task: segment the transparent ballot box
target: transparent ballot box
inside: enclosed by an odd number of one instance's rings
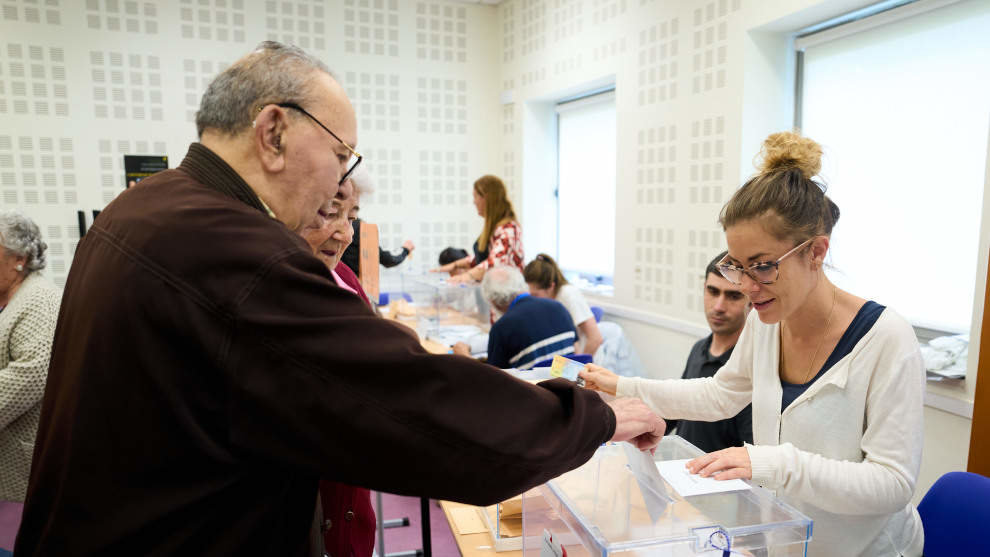
[[[677,435],[663,438],[652,460],[627,443],[608,444],[600,448],[589,462],[523,495],[523,548],[525,557],[560,556],[560,545],[568,557],[621,555],[625,557],[648,556],[794,555],[803,556],[812,533],[812,521],[796,509],[777,499],[769,491],[756,486],[747,490],[681,497],[656,471],[655,461],[691,459],[704,453]]]
[[[515,551],[522,549],[522,536],[523,532],[522,517],[522,497],[518,496],[491,506],[479,509],[484,523],[491,535],[493,546],[496,552]]]
[[[402,274],[397,277],[388,277],[386,286],[388,295],[388,311],[392,316],[416,329],[420,336],[447,345],[462,341],[471,344],[470,339],[475,336],[487,333],[489,326],[489,310],[481,295],[480,287],[476,285],[453,285],[448,283],[446,274],[430,274],[422,275]]]

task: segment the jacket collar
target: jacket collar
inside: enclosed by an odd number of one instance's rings
[[[190,146],[186,156],[180,165],[179,168],[207,187],[240,201],[249,206],[269,215],[274,216],[254,191],[233,168],[214,152],[200,143],[194,142]]]

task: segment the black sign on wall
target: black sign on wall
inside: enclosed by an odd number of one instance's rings
[[[145,178],[159,171],[168,169],[168,157],[160,155],[154,156],[132,155],[124,155],[125,183],[125,188],[128,188]]]

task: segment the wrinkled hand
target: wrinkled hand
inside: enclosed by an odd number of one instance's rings
[[[608,403],[616,416],[616,429],[611,441],[627,441],[641,450],[648,450],[653,451],[663,436],[666,429],[666,425],[663,419],[654,414],[641,400],[634,398],[620,398]]]
[[[686,466],[691,473],[696,473],[703,477],[714,476],[716,480],[742,479],[752,479],[752,468],[748,450],[744,447],[732,447],[703,455],[688,462]]]
[[[619,376],[607,369],[594,364],[587,364],[583,370],[579,371],[579,376],[585,380],[585,387],[589,389],[598,391],[613,395],[616,394],[618,380]]]
[[[414,243],[411,240],[407,240],[401,245],[410,252],[414,251],[415,247]]]
[[[466,343],[462,342],[458,342],[453,345],[452,350],[454,354],[471,357],[470,346]]]

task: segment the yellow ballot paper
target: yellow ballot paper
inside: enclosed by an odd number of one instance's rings
[[[550,372],[551,377],[561,377],[575,382],[580,386],[584,386],[584,380],[578,376],[578,372],[584,368],[584,364],[569,359],[559,355],[555,355],[551,363]]]

